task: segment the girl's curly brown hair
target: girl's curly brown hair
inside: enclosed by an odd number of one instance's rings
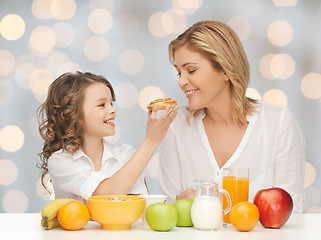
[[[41,182],[43,187],[50,193],[51,193],[44,182],[44,178],[48,172],[48,160],[51,155],[58,150],[62,149],[72,154],[82,147],[83,141],[83,130],[79,121],[82,117],[82,107],[84,99],[84,92],[88,86],[94,83],[104,83],[111,91],[112,100],[115,101],[115,94],[112,86],[108,80],[103,77],[89,73],[75,72],[77,73],[65,73],[59,77],[49,86],[47,98],[43,104],[37,109],[37,114],[39,126],[39,132],[44,141],[43,151],[39,154],[41,162],[36,165],[41,169]]]

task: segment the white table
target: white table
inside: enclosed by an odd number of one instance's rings
[[[244,239],[249,240],[255,239],[264,240],[291,240],[295,239],[306,240],[312,239],[321,240],[321,214],[293,214],[285,225],[280,229],[265,229],[259,223],[256,228],[249,232],[239,232],[232,227],[228,228],[221,227],[220,229],[213,231],[199,231],[192,227],[188,228],[182,228],[176,227],[168,232],[160,232],[154,231],[147,227],[144,227],[140,221],[133,224],[131,230],[114,231],[116,230],[105,230],[101,229],[99,224],[95,222],[89,222],[83,229],[76,231],[69,231],[59,228],[48,230],[44,230],[40,225],[41,217],[39,213],[0,213],[0,239],[7,240],[15,239],[20,240],[25,238],[35,240],[83,240],[87,239],[94,240],[132,240],[136,239],[143,240],[153,240],[164,239],[168,240],[175,239],[187,239],[204,240],[208,239],[215,240],[221,240],[226,239],[231,240],[235,239],[240,240]]]

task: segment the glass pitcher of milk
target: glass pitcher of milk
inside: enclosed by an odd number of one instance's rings
[[[207,182],[195,180],[194,181],[198,186],[197,194],[193,202],[191,209],[191,218],[194,225],[197,229],[202,230],[213,230],[218,229],[222,222],[223,216],[229,212],[231,208],[231,199],[228,192],[223,189],[218,189],[218,184],[216,183]],[[223,193],[227,199],[227,207],[223,211],[222,203],[222,199]]]

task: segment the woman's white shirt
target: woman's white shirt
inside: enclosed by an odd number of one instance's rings
[[[273,187],[280,187],[288,191],[292,196],[294,203],[294,212],[303,212],[304,179],[305,153],[305,141],[301,130],[295,119],[289,109],[276,106],[261,102],[257,112],[259,113],[246,117],[249,123],[246,131],[236,151],[224,165],[220,170],[207,137],[202,120],[206,116],[203,111],[199,116],[190,118],[190,123],[187,123],[186,118],[188,112],[185,107],[180,107],[178,115],[170,127],[166,136],[161,145],[160,152],[160,162],[159,171],[160,189],[162,193],[168,196],[170,202],[174,202],[179,194],[188,189],[196,189],[194,179],[219,183],[221,187],[222,181],[222,169],[227,167],[234,168],[250,168],[250,184],[249,195],[250,201],[253,201],[254,195],[261,189]]]
[[[96,171],[92,162],[88,156],[80,149],[73,154],[71,154],[65,151],[59,150],[52,154],[48,161],[49,174],[52,180],[55,196],[55,198],[71,198],[79,200],[85,203],[86,199],[91,196],[103,179],[109,178],[121,168],[132,156],[136,151],[132,146],[124,144],[122,145],[115,145],[108,143],[104,140],[103,143],[104,148],[101,167],[100,171]],[[144,171],[135,183],[130,192],[134,194],[148,194],[144,183]]]

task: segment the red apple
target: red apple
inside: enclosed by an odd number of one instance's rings
[[[267,189],[263,189],[257,192],[254,198],[253,203],[258,207],[260,215],[260,222],[264,227],[269,228],[279,228],[283,226],[287,221],[292,213],[293,205],[293,201],[291,196],[288,192],[280,188],[274,187]]]

